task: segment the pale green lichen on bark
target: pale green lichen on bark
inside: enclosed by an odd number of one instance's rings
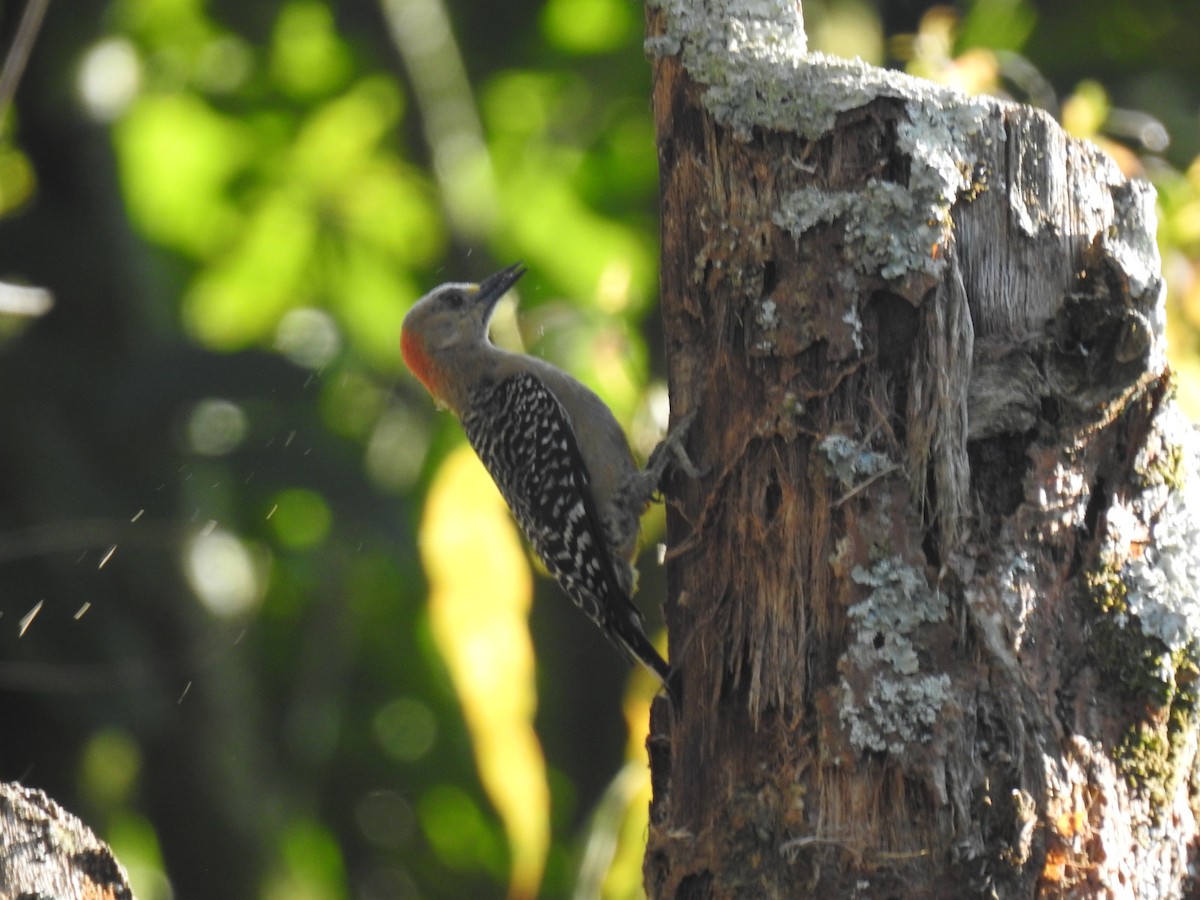
[[[1190,643],[1200,632],[1200,604],[1196,595],[1200,587],[1200,487],[1194,474],[1200,466],[1200,445],[1192,428],[1173,407],[1159,415],[1134,467],[1141,491],[1129,497],[1115,500],[1107,510],[1106,557],[1118,562],[1118,573],[1125,590],[1126,611],[1146,635],[1160,639],[1172,652]],[[1124,556],[1125,549],[1136,544],[1144,544],[1143,552]]]
[[[863,187],[845,191],[805,188],[781,199],[772,222],[798,238],[814,226],[842,223],[851,264],[858,270],[897,279],[911,272],[939,275],[945,262],[933,249],[945,236],[953,203],[978,183],[970,143],[999,105],[994,99],[974,97],[905,74],[807,51],[798,5],[780,0],[706,0],[660,0],[651,4],[665,14],[666,33],[647,39],[646,50],[651,56],[678,55],[692,79],[702,86],[702,102],[717,123],[746,140],[758,129],[794,134],[807,140],[816,140],[833,130],[839,115],[882,97],[903,102],[906,114],[897,131],[897,147],[909,156],[909,177],[904,185],[874,178]]]
[[[855,565],[850,572],[851,581],[868,589],[866,597],[846,610],[851,634],[840,664],[843,675],[838,708],[839,718],[852,746],[861,751],[903,753],[912,744],[928,743],[952,688],[947,674],[922,671],[919,631],[928,625],[942,623],[949,617],[949,602],[945,595],[931,587],[923,569],[890,554],[888,546],[873,547],[876,557],[869,567]],[[831,434],[818,444],[827,473],[845,490],[851,491],[897,467],[892,459],[844,435]]]
[[[910,744],[928,742],[943,707],[950,697],[951,681],[945,673],[922,673],[920,657],[914,635],[922,626],[946,621],[949,609],[947,597],[930,587],[923,570],[894,557],[876,560],[869,570],[857,565],[850,574],[855,583],[871,588],[867,598],[847,609],[853,632],[842,662],[858,671],[869,673],[870,681],[863,691],[857,691],[844,679],[838,713],[842,725],[847,730],[851,744],[858,750],[904,752]]]
[[[1134,494],[1115,498],[1106,511],[1104,542],[1098,566],[1085,575],[1086,596],[1095,617],[1090,626],[1089,649],[1106,683],[1117,686],[1124,695],[1146,704],[1155,713],[1131,724],[1114,751],[1114,760],[1133,786],[1145,792],[1155,809],[1166,804],[1183,774],[1177,770],[1176,759],[1196,727],[1198,699],[1195,686],[1200,673],[1200,527],[1200,487],[1195,474],[1200,463],[1200,449],[1193,427],[1172,407],[1160,412],[1134,463]]]
[[[824,460],[827,471],[847,490],[855,488],[865,480],[890,469],[896,468],[896,464],[886,455],[876,452],[844,435],[832,434],[823,439],[818,446],[824,455]]]

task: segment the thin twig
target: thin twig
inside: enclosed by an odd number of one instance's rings
[[[900,469],[899,464],[893,464],[873,474],[855,486],[845,494],[839,498],[833,501],[832,506],[838,508],[852,498],[880,479],[889,475]]]
[[[29,58],[50,0],[29,0],[24,10],[16,35],[0,72],[0,124],[5,119],[15,96],[16,90]]]

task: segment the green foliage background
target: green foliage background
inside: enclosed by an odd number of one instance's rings
[[[429,611],[420,529],[426,494],[462,436],[402,370],[396,341],[404,311],[438,281],[476,279],[517,258],[528,264],[519,319],[502,318],[497,332],[575,372],[608,399],[645,453],[665,418],[656,301],[656,167],[640,6],[626,0],[483,3],[476,0],[77,0],[52,5],[0,140],[0,280],[50,289],[55,303],[43,316],[0,312],[0,778],[42,787],[111,841],[142,897],[333,898],[551,896],[636,896],[644,804],[638,750],[648,686],[627,683],[625,666],[545,579],[538,579],[529,623],[538,662],[536,727],[546,768],[527,770],[548,786],[548,807],[530,801],[549,838],[540,888],[512,872],[521,848],[512,813],[477,774],[489,749],[469,727]],[[1174,358],[1182,400],[1193,413],[1200,300],[1200,35],[1196,2],[1062,2],[1045,11],[1024,0],[987,0],[928,10],[926,3],[806,2],[812,45],[1043,106],[1159,186]],[[10,43],[24,3],[0,5],[0,37]],[[661,575],[651,560],[643,562],[642,595],[661,597]]]

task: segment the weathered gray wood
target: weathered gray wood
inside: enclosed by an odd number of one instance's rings
[[[1185,884],[1193,850],[1200,616],[1191,580],[1200,577],[1196,441],[1170,400],[1152,189],[1126,177],[1095,146],[1067,138],[1046,114],[837,59],[806,55],[798,8],[781,0],[662,0],[648,14],[662,185],[664,310],[673,403],[699,412],[690,452],[710,467],[706,479],[676,484],[671,515],[671,661],[682,670],[685,704],[676,718],[656,707],[650,744],[655,793],[645,875],[650,896],[801,896],[1020,896],[1080,889],[1168,897]]]
[[[63,900],[131,900],[133,896],[124,871],[105,844],[83,823],[40,791],[12,783],[2,783],[0,787],[0,898],[53,898]]]

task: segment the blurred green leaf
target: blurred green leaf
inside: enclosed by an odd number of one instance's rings
[[[151,823],[141,816],[126,812],[116,815],[107,830],[105,837],[114,854],[126,870],[133,893],[140,900],[170,900],[173,892],[164,872],[164,865],[157,836]]]
[[[13,212],[29,200],[33,194],[36,184],[36,176],[28,158],[17,148],[10,146],[0,146],[0,217]]]
[[[140,749],[131,736],[125,732],[109,728],[94,733],[85,746],[80,764],[80,791],[97,807],[105,810],[121,806],[127,802],[137,783],[142,765]]]
[[[118,0],[113,4],[114,18],[121,27],[143,39],[149,45],[171,48],[172,53],[179,54],[188,51],[197,52],[212,38],[216,30],[204,12],[208,0]]]
[[[510,225],[509,239],[526,250],[524,256],[553,278],[571,297],[586,298],[595,296],[601,277],[609,266],[615,265],[627,269],[629,289],[625,296],[634,310],[644,307],[650,299],[650,288],[656,282],[657,268],[652,246],[642,235],[618,222],[599,215],[584,205],[563,171],[565,160],[556,154],[529,156],[519,169],[510,170],[502,181],[502,199]],[[570,254],[561,253],[564,246],[573,248]]]
[[[377,740],[390,757],[401,762],[414,762],[424,756],[433,748],[437,734],[436,720],[428,706],[415,698],[401,697],[389,702],[377,712],[374,718],[374,729]]]
[[[1062,120],[1064,128],[1074,136],[1089,139],[1093,138],[1100,132],[1110,111],[1111,103],[1103,87],[1092,79],[1079,83],[1071,96],[1065,100],[1062,110]]]
[[[332,520],[332,514],[325,500],[318,494],[310,490],[291,488],[276,494],[269,516],[269,521],[279,542],[290,549],[308,549],[320,544],[328,536]]]
[[[292,823],[283,836],[279,849],[281,859],[279,869],[265,884],[262,893],[265,900],[339,900],[348,896],[342,860],[337,843],[326,829],[311,821],[297,820]]]
[[[341,86],[352,69],[349,50],[336,33],[332,11],[326,4],[312,0],[296,0],[283,4],[276,22],[272,43],[270,68],[274,81],[287,94],[302,99],[325,95]]]
[[[549,43],[569,52],[583,54],[609,52],[620,48],[636,37],[641,25],[637,7],[622,0],[549,0],[542,9],[541,24]]]
[[[1037,12],[1027,0],[975,0],[969,6],[968,10],[960,25],[957,44],[961,47],[983,47],[996,50],[1021,51],[1037,23]]]
[[[248,212],[244,227],[236,243],[199,274],[185,296],[182,310],[185,322],[196,337],[210,346],[228,349],[267,342],[280,318],[290,307],[311,301],[312,279],[311,263],[317,240],[316,214],[305,198],[294,191],[278,190],[263,197],[256,207]]]
[[[211,255],[241,228],[241,216],[228,191],[232,178],[251,157],[254,147],[253,135],[245,124],[219,113],[193,93],[147,96],[137,101],[114,129],[125,199],[133,221],[149,239],[198,259]]]
[[[338,262],[336,295],[332,299],[332,306],[343,323],[350,340],[362,357],[379,371],[394,371],[400,367],[399,340],[401,322],[409,305],[408,301],[419,294],[418,287],[402,275],[400,270],[388,256],[374,247],[347,243]]]
[[[356,83],[344,94],[318,107],[300,127],[291,150],[291,168],[295,178],[321,195],[336,196],[355,184],[363,168],[371,162],[383,138],[398,122],[403,110],[400,92],[393,81],[376,75]]]
[[[482,812],[465,791],[454,785],[444,784],[432,787],[419,798],[417,805],[418,818],[429,845],[443,864],[454,870],[483,870],[498,878],[504,877],[505,855],[498,836],[489,826]]]

